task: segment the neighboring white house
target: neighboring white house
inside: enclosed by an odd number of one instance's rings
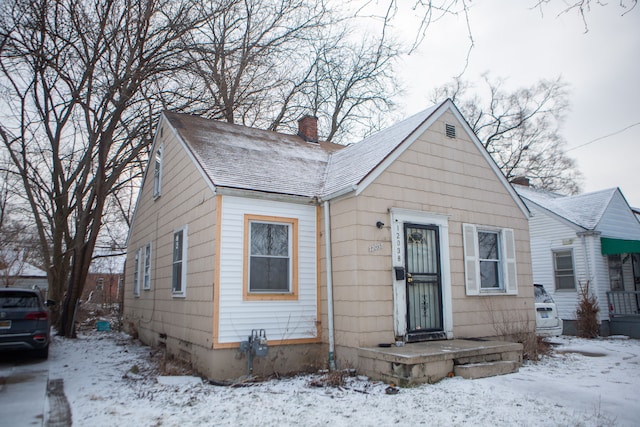
[[[635,335],[640,331],[640,301],[638,297],[640,289],[640,223],[619,189],[615,188],[572,196],[566,196],[534,189],[527,186],[514,185],[515,189],[524,200],[532,214],[530,221],[530,239],[534,282],[544,285],[547,291],[552,294],[565,325],[565,333],[574,333],[577,307],[580,289],[588,284],[590,290],[597,298],[600,310],[601,334],[620,333]]]
[[[41,269],[23,261],[15,261],[5,265],[5,268],[0,269],[0,287],[10,287],[36,289],[40,289],[43,293],[43,297],[46,297],[46,292],[48,288],[47,273]]]

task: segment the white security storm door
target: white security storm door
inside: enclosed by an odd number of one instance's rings
[[[439,228],[434,225],[424,225],[405,223],[405,230],[406,295],[407,309],[407,342],[446,338],[443,325],[442,280],[439,241]]]

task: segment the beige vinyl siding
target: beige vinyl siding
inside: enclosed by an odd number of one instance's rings
[[[334,282],[336,300],[335,319],[337,344],[348,346],[370,346],[394,340],[391,264],[391,241],[389,209],[399,208],[438,214],[448,216],[449,243],[454,338],[496,335],[496,314],[491,311],[496,307],[502,307],[505,317],[509,316],[530,322],[534,322],[532,276],[530,256],[528,220],[503,183],[498,178],[478,149],[467,136],[453,114],[447,112],[429,128],[358,196],[331,203]],[[518,294],[513,296],[506,295],[469,297],[465,295],[462,227],[464,223],[511,229],[514,231],[517,266]],[[444,136],[445,123],[455,123],[458,131],[455,140]],[[369,246],[382,243],[383,249],[369,253]],[[387,225],[381,231],[374,226],[378,219]],[[371,293],[370,288],[380,288]],[[365,265],[373,269],[362,269]]]
[[[253,329],[265,329],[269,341],[276,343],[285,340],[313,339],[318,337],[316,325],[317,317],[317,255],[316,248],[317,222],[315,206],[265,200],[224,196],[222,200],[222,222],[219,297],[219,313],[215,314],[219,322],[217,342],[221,344],[237,343],[246,339]],[[298,219],[298,297],[294,300],[243,300],[244,218],[245,214]]]
[[[216,201],[215,196],[183,147],[164,124],[163,138],[158,137],[156,144],[163,143],[162,190],[160,197],[153,198],[153,171],[149,170],[140,194],[130,237],[125,275],[125,320],[148,335],[157,337],[160,333],[179,340],[211,348],[212,344],[213,288],[215,245],[215,218]],[[187,268],[184,298],[175,298],[171,293],[173,232],[184,225],[188,225]],[[139,298],[133,298],[132,284],[135,250],[148,242],[152,242],[151,279],[151,290],[141,290]]]

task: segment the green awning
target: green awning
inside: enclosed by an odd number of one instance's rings
[[[601,251],[603,255],[609,255],[627,253],[640,253],[640,240],[629,240],[608,238],[602,237],[601,240]]]

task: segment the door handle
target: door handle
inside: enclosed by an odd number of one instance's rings
[[[413,281],[412,275],[411,273],[407,273],[407,283],[411,284]]]

